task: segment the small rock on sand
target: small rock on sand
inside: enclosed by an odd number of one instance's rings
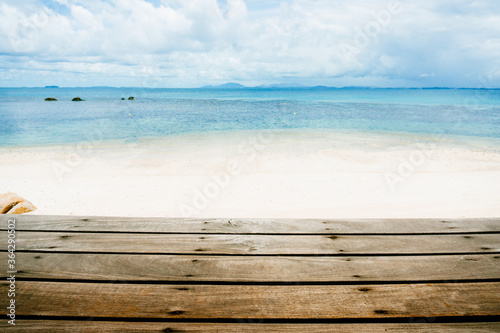
[[[33,211],[37,209],[32,203],[28,201],[14,193],[8,193],[0,195],[0,214],[22,214],[27,213]]]
[[[36,210],[36,208],[31,202],[27,201],[24,201],[19,203],[10,209],[6,214],[22,214],[30,212]]]

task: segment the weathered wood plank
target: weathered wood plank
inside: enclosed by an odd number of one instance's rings
[[[169,323],[125,322],[60,321],[32,320],[17,320],[15,326],[8,325],[4,319],[0,324],[0,328],[14,332],[49,332],[54,333],[69,332],[159,332],[186,333],[190,332],[217,333],[225,332],[230,333],[238,333],[242,332],[255,333],[267,332],[272,333],[306,332],[315,333],[374,333],[399,332],[403,333],[410,332],[443,333],[495,333],[500,331],[500,323],[493,322],[479,323],[447,323],[437,324],[433,323],[419,324],[433,320],[429,319],[414,320],[417,323],[397,324],[259,324],[257,320],[246,323],[215,323]]]
[[[178,256],[160,255],[122,255],[38,253],[17,253],[16,259],[18,272],[17,277],[28,278],[102,280],[195,281],[276,282],[327,281],[331,282],[350,281],[427,281],[431,280],[452,281],[459,279],[500,279],[500,255],[432,256],[386,257],[273,257]],[[7,272],[7,253],[1,253],[0,258],[0,272]]]
[[[500,283],[465,283],[351,286],[347,285],[323,286],[294,285],[289,286],[201,285],[160,285],[84,283],[63,283],[20,281],[16,282],[16,314],[21,315],[149,318],[243,318],[248,319],[271,318],[372,318],[500,315]],[[8,287],[7,281],[1,281],[0,286],[0,294],[6,295]],[[5,308],[9,299],[3,296],[0,300],[0,307]]]
[[[307,233],[330,234],[340,233],[355,234],[375,233],[382,234],[408,233],[413,234],[447,232],[445,233],[500,231],[500,218],[446,219],[345,219],[331,220],[309,219],[200,219],[165,218],[74,217],[68,216],[18,215],[1,215],[0,220],[0,229],[6,229],[8,219],[16,218],[16,228],[20,230],[86,231],[142,232],[197,233],[284,233],[288,234]]]
[[[16,250],[72,251],[144,253],[222,254],[248,254],[252,255],[261,254],[308,254],[313,255],[332,254],[389,254],[450,253],[484,253],[500,251],[500,234],[454,235],[385,236],[329,236],[325,235],[311,236],[287,235],[283,236],[261,235],[176,235],[165,234],[79,233],[37,232],[16,232]],[[7,239],[7,232],[3,231],[0,235],[0,239]],[[1,250],[7,250],[7,244],[3,242],[0,246]]]

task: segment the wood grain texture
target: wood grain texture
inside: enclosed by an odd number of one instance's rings
[[[237,255],[276,254],[284,255],[289,254],[297,255],[302,254],[316,255],[329,254],[389,254],[450,253],[484,253],[500,251],[500,237],[496,234],[481,234],[468,236],[460,235],[381,236],[330,236],[324,235],[310,236],[288,235],[283,236],[261,235],[176,235],[162,234],[70,233],[48,232],[21,232],[16,232],[16,250],[49,251],[152,253],[199,254],[233,254]],[[0,234],[0,239],[7,239],[7,232],[3,230]],[[0,246],[1,250],[7,250],[7,244],[3,242]]]
[[[199,233],[286,233],[290,234],[305,233],[331,234],[340,233],[354,234],[377,233],[382,234],[407,233],[412,234],[445,232],[449,233],[470,232],[500,231],[500,218],[446,219],[340,219],[332,220],[310,219],[199,219],[165,218],[83,217],[31,215],[5,215],[0,217],[0,229],[6,229],[8,219],[16,218],[17,230],[92,231],[148,232]]]
[[[84,283],[66,283],[18,281],[16,287],[17,315],[147,318],[242,318],[246,319],[273,318],[293,319],[308,318],[372,318],[500,315],[500,283],[423,284],[348,286],[313,286],[297,285],[291,286],[175,285],[155,285]],[[0,286],[0,294],[7,295],[8,283],[1,281]],[[7,297],[1,297],[0,306],[5,308],[8,301]]]
[[[500,255],[436,256],[386,257],[242,257],[206,256],[133,255],[119,254],[109,255],[93,254],[17,253],[17,277],[51,279],[119,280],[170,281],[211,281],[262,282],[341,281],[407,281],[440,280],[452,281],[458,279],[491,279],[500,278]],[[7,272],[7,253],[0,253],[0,272]]]
[[[450,323],[436,324],[432,323],[432,318],[426,319],[414,320],[414,323],[400,324],[260,324],[256,321],[223,324],[201,323],[163,323],[117,322],[68,321],[34,320],[18,320],[15,326],[8,325],[4,319],[0,324],[0,328],[10,332],[49,332],[53,333],[72,332],[123,332],[127,333],[146,332],[195,333],[260,333],[264,332],[275,333],[305,332],[310,333],[385,333],[389,332],[402,333],[412,332],[439,333],[496,333],[500,331],[500,323]]]
[[[435,324],[433,317],[449,317],[454,320],[461,316],[500,316],[500,281],[500,264],[500,219],[460,219],[448,220],[426,219],[304,220],[282,219],[189,219],[77,217],[22,215],[0,215],[0,229],[7,229],[7,220],[16,220],[16,315],[40,316],[40,320],[18,320],[14,329],[3,320],[0,327],[16,331],[63,332],[67,331],[152,332],[403,332],[498,332],[500,323],[469,323]],[[400,318],[408,324],[290,324],[290,319],[362,319],[375,320],[385,318]],[[126,319],[207,320],[226,318],[235,323],[122,322]],[[1,252],[0,266],[4,279],[0,283],[0,294],[7,295],[7,252]],[[111,321],[66,321],[63,317],[101,318],[116,318]],[[288,324],[258,324],[265,319],[288,320]],[[9,298],[0,296],[0,306],[6,307]],[[7,239],[7,231],[0,231],[0,238]],[[3,241],[0,250],[8,249]],[[62,320],[46,320],[55,317]]]

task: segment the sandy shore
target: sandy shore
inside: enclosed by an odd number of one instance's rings
[[[302,130],[209,133],[172,136],[167,138],[144,140],[137,142],[88,142],[70,146],[0,149],[0,192],[14,192],[28,199],[39,208],[36,214],[121,216],[208,217],[286,217],[309,218],[386,217],[500,217],[500,140],[463,137],[435,137],[405,133],[345,132]]]

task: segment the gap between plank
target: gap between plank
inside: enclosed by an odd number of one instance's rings
[[[168,235],[226,235],[259,236],[420,236],[443,235],[470,235],[493,234],[500,234],[500,231],[473,231],[469,232],[465,231],[455,232],[440,232],[418,233],[242,233],[220,232],[159,232],[137,231],[116,231],[104,230],[106,231],[90,230],[86,231],[82,230],[36,230],[16,229],[16,232],[39,232],[56,233],[87,233],[110,234],[121,234]],[[5,231],[9,231],[6,229],[0,229],[0,232]]]
[[[379,257],[418,256],[449,256],[454,255],[458,256],[471,255],[499,255],[500,251],[486,252],[462,252],[440,253],[344,253],[320,253],[314,254],[310,253],[298,254],[253,254],[241,253],[239,254],[202,252],[176,253],[136,252],[122,252],[82,251],[30,250],[16,250],[17,253],[43,253],[66,254],[84,254],[107,255],[113,254],[122,255],[157,255],[180,256],[191,256],[195,255],[200,257],[207,256],[223,256],[246,257]],[[0,250],[0,253],[5,252],[9,252],[6,250]]]
[[[455,323],[490,322],[500,322],[500,315],[460,316],[415,317],[399,317],[377,318],[353,318],[331,319],[291,319],[275,318],[271,319],[247,318],[217,318],[213,319],[209,318],[142,318],[116,317],[86,317],[64,316],[48,316],[26,315],[16,315],[16,319],[21,320],[38,320],[42,321],[47,320],[82,321],[109,321],[132,322],[161,322],[184,323],[235,323],[256,325],[263,324],[346,324],[393,323],[418,324]]]
[[[500,278],[476,279],[425,280],[389,281],[366,280],[360,281],[214,281],[192,280],[188,281],[182,280],[101,280],[75,279],[60,279],[21,277],[16,277],[16,281],[33,282],[48,282],[71,283],[86,283],[119,284],[136,284],[159,285],[222,285],[277,286],[310,285],[392,285],[415,284],[442,284],[459,283],[463,284],[468,283],[483,283],[500,282]],[[16,273],[21,274],[22,270]]]

